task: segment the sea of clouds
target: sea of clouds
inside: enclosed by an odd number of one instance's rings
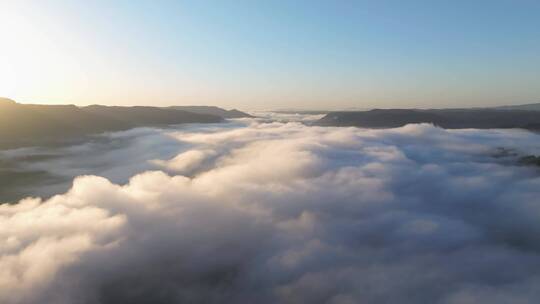
[[[65,148],[71,155],[33,164],[57,174],[76,175],[76,168],[93,168],[93,175],[76,176],[69,191],[47,199],[27,198],[16,203],[0,205],[0,303],[110,304],[115,303],[420,303],[538,303],[540,299],[540,177],[538,168],[517,164],[518,155],[540,154],[540,135],[520,130],[445,130],[426,124],[381,130],[308,126],[300,122],[266,119],[246,119],[227,124],[197,125],[166,130],[140,129],[107,135],[107,150],[94,143]],[[130,145],[118,144],[130,139]]]

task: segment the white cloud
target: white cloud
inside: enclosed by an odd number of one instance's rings
[[[184,175],[190,175],[196,170],[201,168],[204,162],[213,156],[216,155],[215,151],[206,149],[208,150],[190,150],[177,155],[177,156],[170,160],[165,161],[157,159],[158,160],[152,160],[151,162],[157,165],[165,168],[171,171]]]
[[[155,154],[146,152],[161,146],[152,144],[152,136],[143,137],[146,143],[139,151],[166,171],[150,171],[136,175],[125,185],[115,184],[102,177],[83,176],[76,179],[70,191],[47,200],[27,199],[16,205],[0,205],[0,303],[172,303],[195,302],[226,303],[420,303],[492,303],[494,292],[502,299],[532,303],[538,300],[538,279],[540,275],[540,180],[537,169],[515,165],[514,159],[492,157],[498,146],[529,153],[540,152],[540,136],[523,131],[475,130],[442,130],[429,125],[409,125],[402,128],[386,130],[308,127],[298,123],[267,123],[245,120],[240,128],[194,128],[154,135],[162,144],[166,138],[175,138],[178,155],[154,161]],[[133,150],[126,154],[107,154],[115,159],[137,155]]]

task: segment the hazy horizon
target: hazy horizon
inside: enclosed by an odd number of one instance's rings
[[[3,45],[0,49],[0,94],[24,103],[132,105],[210,105],[251,110],[293,108],[300,109],[477,107],[540,102],[540,38],[540,3],[533,1],[455,1],[448,3],[425,1],[356,1],[348,2],[302,1],[293,3],[278,1],[259,2],[241,1],[222,2],[200,1],[118,2],[98,1],[3,1],[0,5],[0,33]]]
[[[165,105],[156,105],[150,101],[138,103],[122,103],[122,102],[113,104],[93,103],[58,103],[43,101],[22,101],[0,95],[0,98],[12,100],[20,104],[35,105],[73,105],[81,107],[93,105],[116,106],[121,106],[125,107],[138,106],[163,107],[174,106],[213,106],[229,110],[234,109],[251,112],[264,111],[345,111],[359,111],[375,109],[443,109],[476,108],[485,108],[505,106],[535,105],[540,104],[540,100],[537,102],[520,102],[493,104],[487,104],[484,106],[475,106],[471,107],[463,106],[443,106],[439,107],[427,106],[410,106],[394,107],[390,106],[386,107],[379,107],[375,106],[369,107],[359,107],[355,106],[345,107],[334,107],[330,106],[326,107],[278,107],[274,108],[268,107],[250,108],[248,104],[244,107],[236,107],[224,105],[185,103],[169,103]]]
[[[0,95],[0,98],[12,100],[20,104],[33,105],[74,105],[80,107],[95,105],[113,106],[132,107],[140,106],[157,107],[182,106],[190,107],[191,106],[197,107],[198,106],[212,106],[229,110],[235,109],[248,112],[269,111],[311,111],[315,112],[320,111],[365,111],[373,109],[423,109],[427,110],[432,109],[453,109],[484,108],[488,108],[506,106],[512,106],[533,105],[540,104],[540,102],[520,102],[493,104],[488,104],[484,106],[473,107],[461,106],[444,106],[438,107],[424,106],[414,107],[416,106],[393,107],[379,107],[375,106],[371,107],[324,107],[317,108],[311,107],[281,107],[273,108],[269,107],[249,108],[249,106],[241,108],[240,107],[224,106],[217,104],[209,104],[181,103],[177,104],[173,103],[161,106],[149,101],[148,102],[134,103],[133,104],[127,103],[110,104],[97,102],[83,103],[58,103],[43,101],[22,101]]]

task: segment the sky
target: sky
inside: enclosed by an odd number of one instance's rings
[[[540,102],[540,2],[531,0],[453,1],[91,1],[25,1],[3,0],[0,5],[0,95],[25,103],[135,105],[211,105],[249,110],[297,108],[302,109],[332,109],[408,107],[465,107]]]

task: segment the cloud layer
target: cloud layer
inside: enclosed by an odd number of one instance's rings
[[[156,160],[156,154],[132,153],[136,163],[144,158],[145,166],[162,169],[137,174],[126,184],[117,184],[98,176],[78,176],[69,192],[44,200],[29,198],[14,205],[0,205],[0,303],[13,303],[337,303],[538,303],[540,293],[540,179],[536,168],[516,165],[512,156],[496,157],[499,146],[528,154],[540,152],[540,136],[523,131],[475,130],[448,131],[428,125],[413,125],[387,130],[309,127],[299,123],[245,121],[231,126],[197,127],[175,131],[162,131],[154,137],[144,137],[149,150],[159,150],[164,138],[177,144],[166,146],[167,156],[174,146],[179,154]]]

